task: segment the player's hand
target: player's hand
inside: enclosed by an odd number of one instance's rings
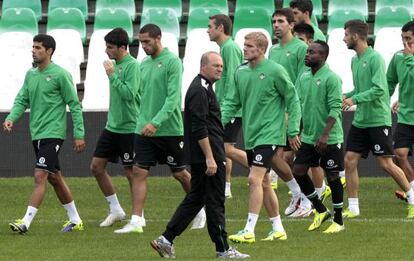
[[[80,152],[81,152],[85,149],[86,145],[84,139],[75,139],[74,142],[74,150],[79,153]]]
[[[217,165],[214,159],[215,158],[207,158],[206,161],[207,169],[205,173],[208,176],[212,176],[216,174],[217,170]]]
[[[413,49],[412,45],[405,41],[403,41],[404,47],[403,54],[406,55],[413,55],[414,53],[414,47]]]
[[[342,110],[346,111],[349,110],[350,107],[354,105],[354,104],[351,98],[347,98],[343,100],[342,106]]]
[[[153,124],[149,123],[141,130],[141,135],[145,136],[150,137],[154,136],[157,130],[157,129]]]
[[[397,101],[395,101],[392,105],[391,109],[393,113],[398,113],[399,106],[399,102]]]
[[[9,120],[5,120],[3,123],[3,130],[9,132],[11,132],[13,127],[13,122]]]
[[[103,65],[105,69],[107,75],[109,76],[113,74],[115,70],[113,62],[109,60],[105,60],[103,63]]]
[[[301,141],[299,135],[295,135],[294,137],[290,137],[288,138],[290,147],[295,151],[299,150],[299,149],[301,145]]]
[[[328,141],[328,135],[321,135],[319,139],[317,141],[315,145],[315,148],[317,152],[321,154],[322,153],[326,150],[328,143],[327,145]]]

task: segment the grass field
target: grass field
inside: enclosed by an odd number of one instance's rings
[[[152,260],[161,258],[149,247],[149,241],[158,236],[162,232],[168,220],[184,195],[177,182],[170,178],[149,178],[149,194],[147,200],[145,215],[147,223],[143,234],[119,235],[113,233],[114,227],[102,229],[97,226],[107,213],[107,205],[93,178],[66,178],[75,197],[77,206],[85,226],[85,231],[63,234],[59,232],[66,217],[66,213],[54,195],[53,189],[49,186],[46,197],[27,235],[23,236],[12,233],[8,226],[9,222],[24,215],[32,187],[33,178],[24,178],[0,179],[1,189],[0,214],[0,260]],[[256,243],[251,245],[235,245],[239,250],[250,254],[254,260],[414,260],[414,220],[406,220],[406,204],[394,198],[393,193],[396,186],[390,178],[363,178],[361,182],[360,199],[361,217],[353,220],[345,220],[346,231],[336,235],[323,235],[321,230],[314,232],[306,231],[312,218],[298,219],[283,218],[283,223],[288,234],[288,240],[284,242],[260,242],[260,238],[264,237],[272,228],[263,210],[256,228]],[[207,229],[186,232],[175,240],[176,255],[178,259],[195,260],[214,260],[215,254],[213,245],[208,237]],[[244,227],[247,210],[247,202],[248,188],[246,178],[234,178],[232,187],[233,199],[226,201],[227,232],[231,235]],[[126,178],[115,176],[114,181],[118,190],[118,196],[125,210],[130,214],[130,199]],[[278,193],[282,210],[287,206],[288,200],[287,189],[284,184],[280,184]],[[124,222],[116,224],[115,228],[123,226]],[[328,225],[324,224],[322,230]]]

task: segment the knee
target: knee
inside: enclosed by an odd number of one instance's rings
[[[354,157],[347,154],[346,153],[344,160],[345,166],[348,168],[355,168],[356,166],[357,161]]]
[[[401,161],[407,161],[408,159],[408,154],[404,152],[399,150],[395,150],[395,152],[396,160],[400,162]]]
[[[47,177],[51,175],[45,174],[47,175],[35,175],[34,180],[35,185],[40,185],[45,184],[48,179],[50,179]]]
[[[59,177],[55,174],[49,174],[47,178],[47,179],[50,185],[51,184],[53,186],[57,185],[59,182]]]
[[[250,187],[255,187],[262,186],[263,181],[259,179],[258,178],[251,175],[249,175],[248,178],[248,182]]]
[[[177,180],[182,183],[187,181],[191,180],[191,178],[190,174],[186,171],[181,171],[179,172],[175,172],[173,173],[173,177]]]
[[[101,175],[104,171],[104,167],[103,169],[100,165],[93,162],[92,162],[90,166],[90,170],[94,176],[96,176]]]

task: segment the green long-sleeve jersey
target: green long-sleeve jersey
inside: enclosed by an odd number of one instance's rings
[[[286,71],[281,65],[267,59],[263,59],[255,68],[251,68],[248,64],[243,64],[236,70],[235,77],[235,90],[231,98],[225,100],[222,110],[222,121],[223,125],[227,124],[240,108],[242,109],[243,127],[243,131],[246,149],[252,149],[257,146],[262,145],[285,145],[286,141],[285,118],[285,111],[286,105],[289,116],[288,135],[293,136],[299,134],[299,125],[301,114],[299,100],[295,88]]]
[[[313,41],[319,40],[327,42],[326,41],[326,37],[323,33],[319,28],[319,27],[313,24],[312,25],[312,26],[314,30],[314,34]]]
[[[396,85],[399,83],[399,101],[398,118],[398,122],[403,124],[414,125],[414,55],[404,55],[402,51],[398,51],[400,52],[395,53],[389,64],[387,72],[387,78],[390,98],[395,90]]]
[[[341,116],[342,98],[342,83],[340,77],[330,70],[327,64],[325,64],[313,75],[310,69],[304,72],[298,79],[296,83],[296,88],[301,102],[302,112],[303,129],[301,135],[302,141],[309,144],[315,144],[322,134],[329,116],[336,120],[334,125],[329,134],[328,144],[337,144],[343,142],[342,115]]]
[[[391,120],[390,99],[385,70],[385,63],[381,55],[370,47],[369,47],[358,57],[357,55],[352,58],[351,66],[353,77],[353,83],[355,87],[351,92],[345,94],[346,98],[351,98],[354,104],[357,104],[357,107],[352,124],[356,127],[361,128],[385,126],[391,126]]]
[[[30,128],[32,140],[51,138],[66,139],[67,118],[66,105],[68,105],[72,114],[74,130],[74,139],[84,139],[84,126],[82,112],[79,100],[76,93],[70,73],[61,67],[52,62],[42,70],[35,68],[30,69],[26,74],[23,86],[16,97],[10,113],[6,119],[14,122],[19,119],[26,109],[30,108]]]
[[[289,75],[291,81],[294,83],[296,82],[298,76],[304,71],[306,67],[304,63],[304,59],[308,48],[307,44],[295,37],[293,39],[283,46],[276,44],[272,46],[269,52],[269,59],[275,62],[281,64],[285,68]]]
[[[120,61],[115,63],[115,71],[109,76],[110,88],[110,99],[107,123],[106,125],[106,129],[112,132],[119,133],[131,133],[135,131],[137,118],[138,117],[140,100],[140,70],[139,63],[129,53]]]
[[[178,57],[166,48],[156,57],[147,56],[142,62],[141,67],[142,93],[140,111],[135,132],[139,134],[146,124],[150,123],[154,125],[157,129],[155,136],[183,136],[183,124],[181,112],[181,92],[182,70],[182,63]]]

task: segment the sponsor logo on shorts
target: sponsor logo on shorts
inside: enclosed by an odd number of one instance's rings
[[[183,149],[184,143],[182,140],[180,143],[179,141],[179,146],[182,150]]]
[[[276,145],[272,145],[272,150],[274,151],[276,149]]]
[[[167,156],[167,162],[169,163],[173,163],[174,162],[174,158],[171,156]]]
[[[38,166],[45,167],[47,167],[47,164],[44,163],[46,163],[46,159],[44,157],[40,157],[38,161],[39,162],[35,164]]]
[[[261,154],[257,154],[255,157],[255,160],[254,158],[253,163],[260,165],[263,165],[262,159],[263,161],[263,156]]]
[[[128,160],[130,157],[129,153],[124,153],[124,155],[123,155],[125,160]]]
[[[383,129],[384,134],[387,136],[388,136],[389,132],[389,130],[387,129]]]
[[[327,161],[327,166],[331,167],[335,164],[334,160],[330,159]]]
[[[374,147],[375,153],[384,153],[384,152],[379,144],[375,144]]]

